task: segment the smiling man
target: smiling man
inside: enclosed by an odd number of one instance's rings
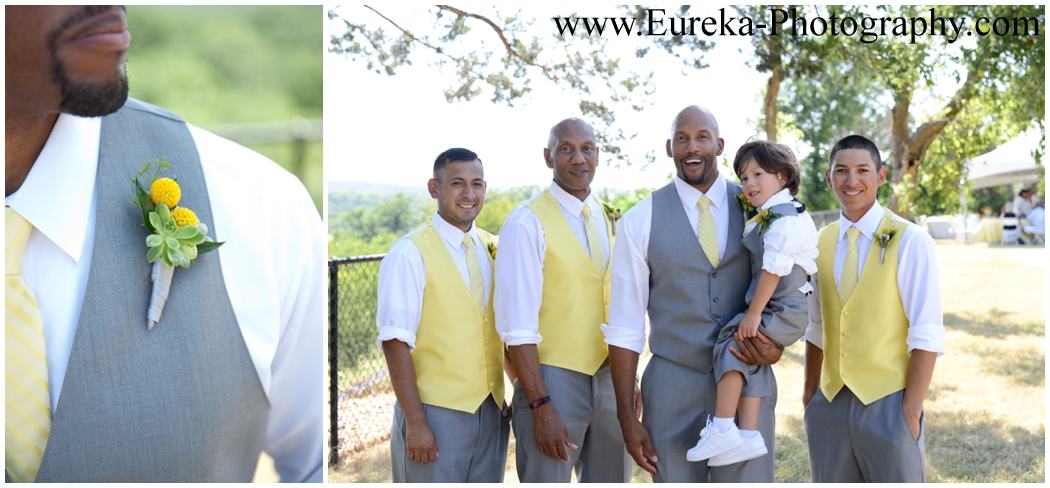
[[[548,168],[553,169],[553,181],[547,190],[510,211],[501,230],[501,245],[496,264],[496,327],[507,346],[518,379],[513,396],[513,427],[515,432],[517,471],[521,482],[569,482],[574,467],[580,482],[629,482],[631,470],[615,415],[615,404],[607,350],[599,328],[607,316],[610,288],[608,260],[614,247],[614,221],[590,189],[600,157],[592,127],[580,119],[569,118],[553,126],[543,155]]]
[[[121,6],[6,6],[5,156],[7,287],[5,462],[8,481],[71,482],[251,482],[261,450],[269,452],[283,481],[322,481],[321,370],[324,243],[320,218],[300,181],[258,154],[192,126],[171,112],[129,98],[124,63],[131,36]],[[146,161],[166,158],[182,189],[181,206],[192,208],[214,238],[227,244],[175,273],[162,319],[152,331],[145,324],[151,289],[141,211],[131,204],[133,179]],[[258,198],[257,188],[275,189],[264,199]]]
[[[380,332],[376,343],[383,349],[397,399],[391,434],[391,457],[393,482],[498,483],[503,481],[510,428],[509,412],[504,411],[503,348],[495,329],[492,302],[492,264],[496,241],[492,235],[472,225],[484,204],[486,188],[482,163],[475,152],[456,147],[438,155],[428,187],[431,196],[438,201],[438,210],[425,224],[396,241],[382,262],[379,273],[377,323]]]
[[[923,428],[923,404],[938,356],[944,354],[944,331],[940,299],[939,272],[935,243],[928,233],[880,206],[875,197],[887,174],[876,144],[860,135],[851,135],[835,143],[825,179],[841,206],[841,219],[820,231],[818,269],[813,284],[819,293],[810,294],[810,324],[806,333],[806,376],[803,397],[812,482],[857,482],[910,483],[926,481]]]
[[[609,349],[619,420],[627,450],[638,465],[652,474],[655,482],[773,482],[773,456],[765,456],[741,463],[709,468],[707,461],[693,463],[686,460],[686,452],[695,445],[706,418],[715,414],[716,380],[713,369],[714,346],[720,331],[733,317],[746,310],[745,296],[752,279],[750,254],[741,241],[745,218],[737,197],[743,193],[739,184],[727,182],[717,170],[717,159],[725,147],[715,117],[705,108],[690,105],[675,116],[665,150],[677,169],[674,181],[635,205],[623,218],[612,264],[612,302],[607,324],[602,327]],[[783,352],[771,341],[760,334],[744,340],[741,351],[729,350],[748,364],[773,364]],[[632,395],[639,357],[646,343],[646,313],[649,320],[648,345],[653,355],[643,375],[641,395],[645,415],[641,423],[634,414]],[[770,398],[763,398],[759,427],[769,453],[773,453],[775,384]]]

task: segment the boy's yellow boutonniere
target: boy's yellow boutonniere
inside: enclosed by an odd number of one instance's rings
[[[744,236],[748,234],[747,227],[752,223],[757,223],[759,228],[759,233],[768,229],[773,221],[782,215],[770,211],[769,209],[764,208],[755,212],[755,216],[748,220],[745,224]]]
[[[612,233],[615,237],[618,222],[622,216],[620,209],[615,208],[608,204],[603,202],[602,207],[612,223]]]
[[[885,251],[892,237],[896,234],[897,230],[882,229],[884,230],[878,232],[876,236],[876,240],[880,248],[880,254],[879,261],[881,265],[884,260]]]
[[[756,212],[755,208],[742,192],[741,194],[738,195],[738,202],[745,213],[749,218],[753,217]]]
[[[497,250],[497,244],[495,243],[488,243],[486,247],[489,254],[492,259],[495,259]]]
[[[135,197],[132,203],[139,206],[143,216],[143,225],[150,232],[145,241],[149,249],[146,256],[148,262],[153,263],[151,278],[153,286],[151,299],[147,313],[147,325],[150,330],[158,323],[169,293],[175,265],[189,268],[192,260],[221,246],[224,242],[213,242],[207,236],[207,226],[199,221],[195,213],[187,207],[177,207],[182,195],[176,179],[158,177],[171,166],[164,157],[154,167],[152,162],[142,161],[143,168],[136,177],[131,178],[135,188]],[[145,174],[149,188],[148,192],[139,180]]]

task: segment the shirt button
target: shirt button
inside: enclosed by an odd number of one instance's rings
[[[842,353],[842,357],[847,358],[850,356],[846,353]]]
[[[492,361],[488,361],[488,366],[490,366],[494,363]]]
[[[753,273],[753,279],[757,278],[757,273]]]
[[[844,311],[842,312],[843,316],[847,316],[847,317],[849,316],[849,312],[848,311]]]
[[[849,376],[848,373],[843,373],[840,375],[844,378],[848,377]]]
[[[719,276],[718,275],[717,273],[713,273],[712,276],[713,279],[715,279]]]
[[[849,335],[848,332],[842,332],[841,336],[845,337]]]
[[[718,297],[714,297],[712,301],[715,303],[718,303],[719,299]]]
[[[493,382],[491,382],[489,383],[491,387],[494,387],[495,385],[495,383]]]

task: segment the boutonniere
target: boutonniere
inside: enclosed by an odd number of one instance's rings
[[[195,213],[190,208],[178,206],[182,193],[176,179],[160,177],[171,166],[164,157],[154,167],[153,162],[142,161],[143,169],[132,179],[135,189],[135,197],[132,203],[139,205],[143,219],[143,225],[150,233],[146,238],[147,251],[146,258],[153,266],[150,278],[153,284],[150,304],[147,313],[147,325],[150,330],[158,323],[169,293],[175,265],[189,268],[192,261],[200,255],[219,248],[224,243],[211,241],[207,236],[207,226],[199,221]],[[149,191],[138,179],[145,176]]]
[[[759,229],[759,233],[768,230],[772,222],[773,221],[782,215],[773,212],[768,209],[764,208],[755,212],[755,216],[748,220],[745,224],[745,236],[748,234],[746,229],[749,224],[753,222],[758,224]]]
[[[878,232],[876,236],[876,240],[880,248],[880,256],[879,261],[881,265],[884,260],[885,251],[892,237],[896,234],[897,230],[882,229],[884,230]]]
[[[495,243],[488,243],[486,247],[489,254],[492,259],[495,259],[497,250],[497,244]]]
[[[603,202],[602,206],[606,214],[609,218],[612,223],[612,234],[615,236],[618,221],[622,218],[622,214],[620,209],[615,208],[608,204]]]
[[[756,209],[746,197],[742,192],[737,198],[739,204],[745,215],[749,218],[754,217],[756,213]]]

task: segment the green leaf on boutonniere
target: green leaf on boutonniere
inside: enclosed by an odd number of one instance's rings
[[[195,246],[197,250],[198,255],[206,253],[216,249],[223,245],[226,241],[218,242],[210,241],[206,241],[200,243]]]
[[[155,211],[155,206],[150,199],[147,191],[142,186],[136,177],[131,180],[135,183],[136,202],[139,206],[142,213],[143,224],[150,233],[155,232],[155,228],[152,224],[149,218],[149,213]]]

